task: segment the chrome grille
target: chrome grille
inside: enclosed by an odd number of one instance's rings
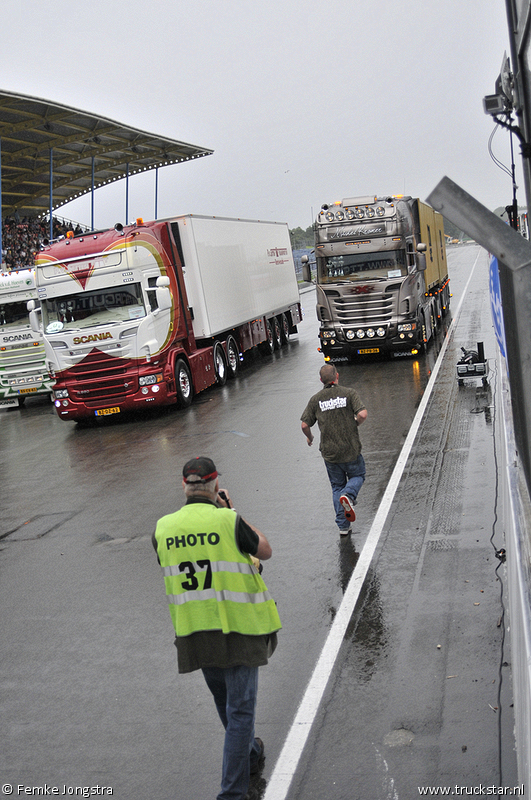
[[[334,319],[343,326],[353,327],[359,325],[371,324],[373,326],[386,324],[390,322],[395,312],[394,300],[395,296],[382,293],[374,293],[370,295],[329,296],[329,300],[332,306]]]

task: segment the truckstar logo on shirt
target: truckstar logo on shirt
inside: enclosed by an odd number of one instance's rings
[[[332,410],[338,408],[343,408],[347,406],[347,397],[337,397],[329,400],[325,400],[319,401],[319,404],[321,411]]]

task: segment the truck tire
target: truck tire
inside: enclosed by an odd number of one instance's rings
[[[272,327],[273,337],[274,349],[280,349],[282,345],[282,338],[281,325],[278,317],[274,317],[270,320]]]
[[[266,320],[266,335],[267,337],[265,341],[261,343],[260,347],[265,354],[272,354],[275,348],[275,344],[272,320]]]
[[[175,365],[176,401],[179,408],[186,408],[191,404],[193,396],[193,388],[189,369],[186,363],[182,360],[178,359]]]
[[[426,352],[427,344],[425,340],[426,334],[426,327],[425,318],[423,312],[417,312],[416,324],[417,336],[417,345],[420,353]]]
[[[227,381],[227,363],[224,350],[220,342],[218,341],[214,343],[213,353],[214,365],[216,377],[216,383],[221,386],[225,385]]]
[[[427,351],[429,339],[428,338],[428,332],[425,315],[422,312],[420,320],[420,324],[421,336],[422,347],[425,353]]]
[[[290,333],[290,326],[288,317],[286,313],[282,313],[279,317],[280,324],[281,330],[282,344],[286,344],[288,342]]]
[[[233,336],[229,336],[226,343],[226,351],[228,375],[229,378],[235,378],[239,370],[240,364],[239,348]]]
[[[435,300],[433,304],[430,307],[430,315],[432,335],[433,336],[435,335],[438,325],[437,301]]]

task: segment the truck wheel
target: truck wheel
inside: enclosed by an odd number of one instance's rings
[[[432,336],[435,335],[438,326],[438,322],[437,307],[436,308],[437,300],[435,303],[431,305],[430,310],[431,327],[432,331]]]
[[[267,319],[266,324],[266,333],[267,337],[265,341],[261,343],[261,348],[265,354],[266,353],[273,354],[275,347],[275,343],[273,329],[272,321]]]
[[[281,325],[278,317],[273,317],[271,320],[273,335],[274,349],[280,349],[282,345],[282,338]]]
[[[175,375],[177,399],[176,401],[179,408],[186,408],[191,404],[193,395],[193,388],[189,368],[183,360],[179,359],[175,365]]]
[[[427,344],[426,337],[427,333],[425,319],[424,314],[422,312],[417,318],[418,344],[420,352],[425,352],[427,348]]]
[[[232,336],[229,336],[226,343],[227,364],[228,370],[228,378],[235,378],[239,370],[240,364],[239,353],[239,349],[235,340]]]
[[[284,313],[279,316],[281,331],[282,344],[286,344],[288,342],[290,333],[290,326],[287,314]]]
[[[227,365],[224,351],[220,342],[219,341],[214,344],[213,354],[214,364],[217,384],[221,386],[225,385],[227,381]]]

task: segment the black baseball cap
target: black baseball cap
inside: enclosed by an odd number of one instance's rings
[[[186,483],[195,483],[199,482],[204,483],[214,480],[218,477],[218,472],[212,460],[206,457],[197,457],[188,461],[183,468],[183,478]]]

